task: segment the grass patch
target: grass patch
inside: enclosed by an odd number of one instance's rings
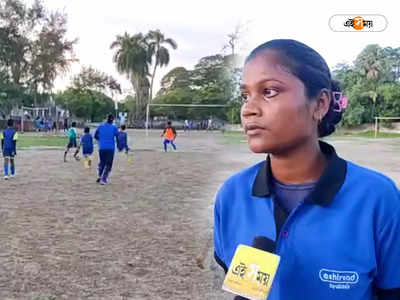
[[[61,148],[66,146],[68,140],[67,137],[63,136],[48,135],[48,136],[44,135],[32,134],[19,134],[19,136],[17,144],[17,148],[43,147],[59,147]]]

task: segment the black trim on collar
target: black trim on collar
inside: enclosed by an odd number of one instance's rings
[[[225,273],[225,275],[228,271],[228,269],[224,262],[219,258],[215,251],[214,252],[214,256],[215,260],[218,264],[218,265],[222,267]]]
[[[270,156],[268,155],[266,159],[262,164],[258,172],[252,187],[252,195],[258,197],[266,197],[270,196],[271,178],[272,173],[270,163]]]
[[[318,181],[314,189],[306,200],[322,206],[328,206],[331,202],[336,194],[344,183],[347,170],[347,165],[346,161],[339,157],[337,155],[334,147],[323,141],[319,141],[320,148],[323,154],[327,157],[328,161],[327,165],[322,175]],[[254,181],[252,189],[252,195],[258,197],[266,197],[271,196],[271,185],[272,173],[271,168],[270,157],[268,154],[266,161],[261,166]]]

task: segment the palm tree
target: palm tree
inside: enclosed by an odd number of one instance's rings
[[[381,47],[377,44],[373,44],[366,46],[356,59],[355,64],[358,69],[364,74],[366,75],[367,79],[370,79],[378,81],[382,76],[383,70],[384,57],[384,53]]]
[[[383,49],[385,60],[386,73],[387,73],[389,81],[398,81],[400,78],[400,48],[385,47]]]
[[[364,95],[370,98],[373,103],[373,107],[371,111],[373,118],[380,114],[378,110],[379,107],[377,102],[379,99],[378,85],[383,82],[388,78],[387,57],[387,50],[382,49],[378,44],[372,44],[365,47],[356,59],[355,64],[356,68],[361,71],[360,73],[366,76],[366,82],[369,87],[365,90]]]
[[[153,72],[151,75],[150,91],[149,96],[149,104],[152,100],[153,90],[153,85],[157,67],[159,66],[161,67],[169,65],[170,58],[169,51],[164,45],[169,45],[173,50],[177,49],[177,43],[173,39],[169,38],[165,38],[164,34],[161,33],[159,29],[154,31],[150,31],[146,36],[146,40],[149,47],[149,54],[151,58],[155,57]]]
[[[152,62],[148,54],[148,46],[146,42],[142,33],[134,34],[136,35],[130,36],[127,32],[122,36],[118,35],[115,41],[111,44],[110,49],[118,48],[113,58],[113,62],[116,63],[117,69],[121,74],[126,74],[130,80],[134,74],[145,76],[148,74],[148,63]]]
[[[135,119],[139,119],[141,117],[141,113],[144,107],[145,99],[147,99],[148,93],[148,81],[147,77],[149,74],[149,65],[151,62],[151,57],[149,54],[149,47],[143,34],[139,33],[132,36],[126,33],[122,36],[118,35],[115,41],[110,46],[111,49],[117,49],[112,60],[116,65],[118,72],[126,75],[132,84],[136,94],[136,101],[137,103],[135,113]]]

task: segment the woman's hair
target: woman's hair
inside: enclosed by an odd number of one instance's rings
[[[253,58],[266,50],[275,50],[279,55],[281,65],[285,67],[292,74],[301,80],[305,87],[308,98],[313,98],[319,95],[322,89],[327,89],[332,92],[341,92],[339,85],[336,81],[332,80],[329,68],[327,64],[320,54],[308,46],[295,40],[285,39],[275,39],[262,44],[254,49],[246,59],[245,64]],[[331,103],[328,111],[318,126],[318,132],[320,137],[324,137],[334,132],[336,124],[340,122],[342,114],[342,109],[335,109],[335,102],[331,93]]]
[[[107,117],[107,122],[109,123],[113,123],[114,119],[114,116],[111,114],[110,113]]]
[[[7,125],[8,127],[12,127],[14,122],[13,119],[8,119],[7,121]]]
[[[122,124],[124,125],[121,125],[121,130],[125,130],[126,129],[126,125]]]
[[[84,129],[84,133],[89,133],[90,132],[90,128],[89,127],[85,127]]]
[[[71,127],[76,127],[76,122],[74,122],[76,121],[72,122]]]

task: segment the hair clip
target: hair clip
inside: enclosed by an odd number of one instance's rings
[[[340,112],[343,110],[347,107],[347,102],[349,100],[345,97],[342,96],[344,95],[340,92],[332,92],[334,108],[335,113],[336,112]]]

